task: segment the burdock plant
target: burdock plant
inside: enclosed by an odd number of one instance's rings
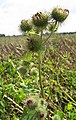
[[[65,21],[69,14],[69,11],[66,9],[64,9],[56,7],[56,8],[53,9],[52,12],[47,13],[43,12],[38,12],[34,15],[33,16],[32,15],[31,22],[28,20],[22,20],[20,25],[20,29],[25,33],[31,33],[31,32],[35,34],[33,35],[30,34],[30,35],[27,42],[29,44],[27,45],[30,52],[31,51],[33,53],[37,53],[38,57],[38,64],[39,78],[40,94],[40,95],[43,99],[45,95],[44,94],[44,90],[42,80],[42,70],[41,72],[42,61],[45,55],[46,51],[46,44],[47,44],[50,37],[53,33],[57,31],[60,24],[58,23],[63,23]],[[33,100],[29,100],[28,102],[27,100],[27,105],[29,106],[30,110],[33,105],[34,107],[34,102]],[[45,116],[43,112],[39,112],[39,116],[40,115],[38,119],[37,118],[34,120],[43,119],[44,119],[44,115]],[[45,37],[44,38],[44,33],[48,32],[46,31],[49,31],[49,35]],[[33,118],[29,119],[31,120]]]

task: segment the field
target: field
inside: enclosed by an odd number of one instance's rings
[[[24,111],[26,105],[26,101],[28,97],[29,98],[33,96],[38,96],[40,97],[36,99],[38,103],[41,98],[40,93],[38,73],[38,62],[37,57],[38,57],[37,53],[32,53],[34,54],[29,53],[27,47],[27,40],[28,36],[8,36],[4,37],[0,37],[0,120],[20,120],[20,119]],[[46,47],[46,54],[43,60],[41,68],[43,89],[44,96],[43,99],[46,100],[47,107],[46,108],[48,110],[45,110],[45,106],[44,107],[44,114],[48,113],[47,114],[46,120],[76,120],[76,34],[55,34],[54,36],[52,35]],[[30,113],[29,111],[29,116],[31,116],[31,113],[36,112],[32,109]],[[28,120],[31,120],[32,117],[30,117]],[[28,119],[21,119],[22,120],[26,120]],[[26,52],[26,56],[24,55]]]

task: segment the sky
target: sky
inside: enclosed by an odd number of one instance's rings
[[[39,11],[48,11],[46,12],[52,11],[53,8],[58,6],[59,7],[63,8],[64,9],[68,9],[69,11],[69,15],[68,17],[63,24],[59,27],[58,32],[76,32],[76,0],[0,0],[0,34],[11,35],[18,35],[22,34],[19,29],[19,26],[22,19],[31,19],[32,15]]]

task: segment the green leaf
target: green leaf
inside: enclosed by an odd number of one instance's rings
[[[62,120],[64,116],[64,113],[60,111],[59,112],[58,110],[54,112],[54,115],[58,115],[60,118]]]
[[[29,115],[27,113],[25,116],[21,116],[23,117],[19,120],[28,120]]]
[[[34,31],[30,31],[26,33],[30,34],[36,34],[36,32]]]
[[[1,62],[0,65],[0,71],[1,73],[4,69],[3,65],[2,64]]]
[[[61,120],[60,116],[57,114],[55,116],[54,114],[53,120]]]
[[[19,120],[19,118],[14,115],[12,120]]]
[[[67,108],[67,110],[72,110],[73,106],[71,103],[68,103]]]
[[[23,60],[27,62],[30,62],[32,58],[32,53],[30,52],[26,52],[28,53],[23,53],[25,54],[21,57],[22,59]]]
[[[22,120],[32,120],[34,117],[36,113],[36,110],[30,110],[30,112],[29,110],[27,114],[27,112],[24,113],[21,119]],[[26,111],[26,110],[25,109],[25,111]],[[36,118],[36,117],[35,116],[35,118]]]

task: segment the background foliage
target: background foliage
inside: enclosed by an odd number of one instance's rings
[[[76,36],[75,34],[68,34],[64,35],[60,34],[59,36],[58,34],[56,35],[51,37],[49,43],[49,48],[47,51],[46,58],[45,56],[42,68],[43,72],[42,71],[44,87],[46,96],[48,103],[48,111],[50,115],[50,120],[52,116],[57,117],[63,117],[63,115],[66,120],[75,120],[76,116],[76,69],[76,44],[75,40]],[[1,53],[0,72],[0,119],[3,120],[7,119],[8,120],[12,118],[13,120],[17,119],[18,120],[21,115],[23,110],[18,105],[22,106],[23,107],[25,102],[24,102],[27,97],[33,94],[39,94],[39,89],[36,83],[37,83],[38,77],[38,71],[36,68],[37,64],[37,60],[36,59],[37,55],[35,54],[31,55],[33,56],[32,60],[30,57],[31,63],[31,65],[26,59],[25,63],[22,62],[20,57],[24,52],[24,42],[26,47],[26,42],[27,36],[19,36],[17,37],[10,37],[7,39],[8,37],[4,37],[0,38],[0,49]],[[18,67],[22,65],[20,64],[26,64],[26,68],[24,68],[26,74],[24,75],[19,70],[20,76],[18,73]],[[6,48],[7,47],[12,51],[12,54],[11,55],[9,50],[9,53]],[[71,98],[65,94],[65,90],[71,97]],[[14,49],[10,49],[10,44],[12,44],[12,48]],[[6,43],[6,47],[3,41],[7,41]],[[25,84],[21,81],[24,79]],[[3,60],[2,55],[4,55],[4,58]],[[29,59],[30,55],[26,58]],[[13,57],[14,52],[16,53]],[[7,61],[5,58],[9,58],[8,59]],[[8,60],[11,58],[12,58],[12,60]],[[59,82],[61,84],[56,84]],[[14,63],[15,66],[13,66]],[[9,99],[10,97],[11,99],[11,100]],[[15,102],[15,103],[13,102],[14,100]],[[19,52],[20,54],[17,53]],[[25,37],[25,41],[24,39]],[[14,41],[15,39],[15,43]]]

